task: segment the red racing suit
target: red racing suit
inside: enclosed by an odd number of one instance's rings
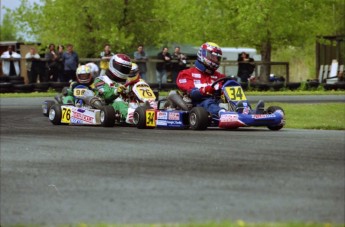
[[[211,86],[213,82],[220,78],[226,77],[225,75],[220,73],[216,71],[211,75],[201,71],[197,67],[193,67],[188,69],[180,71],[176,83],[179,89],[183,92],[188,94],[191,98],[194,106],[200,106],[205,108],[209,112],[217,116],[220,109],[219,104],[215,99],[210,96],[206,96],[202,95],[199,89],[202,87]],[[219,83],[214,87],[217,91],[219,88]]]

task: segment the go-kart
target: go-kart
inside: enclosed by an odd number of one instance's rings
[[[103,101],[99,98],[94,96],[93,92],[87,87],[83,85],[77,85],[73,90],[73,95],[75,99],[75,103],[62,104],[61,95],[56,96],[56,101],[50,100],[43,101],[42,108],[43,115],[48,117],[52,124],[57,125],[63,124],[70,125],[100,125],[106,127],[113,127],[115,124],[115,112],[112,106],[105,105]]]
[[[192,106],[184,100],[184,97],[176,92],[169,94],[167,98],[159,101],[157,110],[146,106],[138,107],[134,113],[134,123],[139,129],[152,128],[190,128],[194,130],[204,130],[208,127],[216,127],[228,129],[235,129],[241,127],[264,126],[271,130],[280,130],[285,124],[284,112],[282,108],[278,106],[271,106],[266,109],[264,109],[262,100],[257,104],[256,109],[252,108],[247,99],[240,84],[229,77],[217,79],[211,86],[214,87],[217,85],[221,88],[214,94],[214,98],[224,110],[220,112],[218,116],[213,116],[202,107]]]

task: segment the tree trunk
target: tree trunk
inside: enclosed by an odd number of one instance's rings
[[[269,39],[262,43],[261,49],[261,53],[263,65],[261,65],[260,76],[260,81],[263,82],[268,82],[271,69],[269,62],[270,64],[271,60],[271,51],[272,47],[271,42]]]

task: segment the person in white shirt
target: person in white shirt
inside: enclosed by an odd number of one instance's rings
[[[29,51],[25,56],[26,62],[26,66],[28,74],[29,83],[37,83],[37,76],[40,75],[40,82],[44,82],[42,81],[42,77],[40,73],[40,55],[37,53],[35,48],[33,47],[31,47]]]
[[[2,64],[2,70],[4,75],[7,76],[20,76],[20,71],[19,60],[21,59],[21,55],[13,51],[13,47],[12,46],[8,46],[8,51],[3,52],[1,56]]]

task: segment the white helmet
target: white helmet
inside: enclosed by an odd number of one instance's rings
[[[130,57],[124,54],[117,54],[113,56],[112,56],[109,63],[109,68],[106,72],[106,75],[111,79],[117,82],[125,82],[131,70],[132,65]]]
[[[76,75],[77,82],[81,84],[85,84],[87,85],[91,83],[93,78],[92,77],[91,72],[91,68],[89,66],[85,65],[82,65],[77,68]]]

